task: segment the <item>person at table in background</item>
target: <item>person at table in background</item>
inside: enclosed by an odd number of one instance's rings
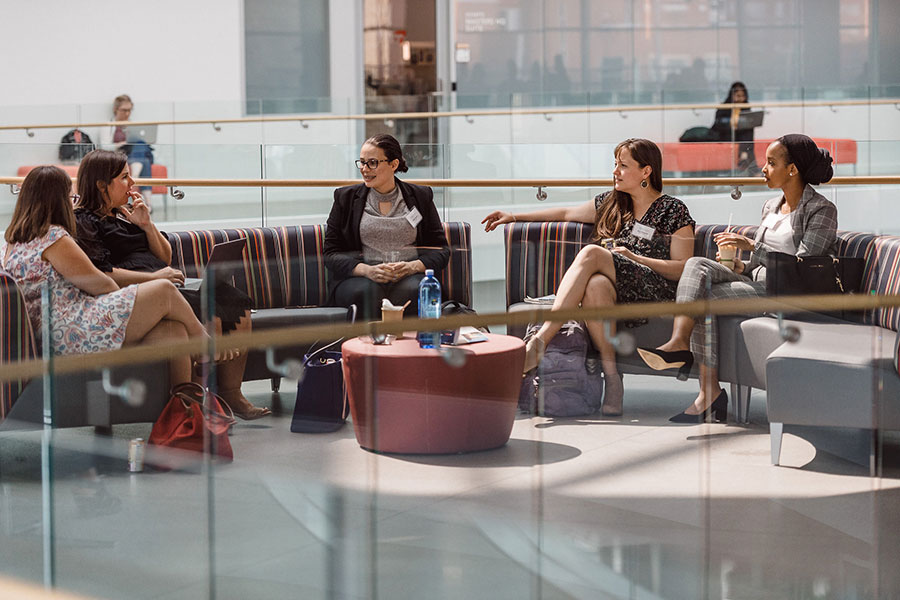
[[[768,146],[763,174],[769,188],[782,190],[782,194],[767,201],[762,210],[763,219],[754,239],[728,231],[717,234],[714,238],[719,247],[728,246],[751,252],[750,261],[745,264],[736,255],[730,267],[704,257],[692,257],[687,262],[677,288],[677,303],[730,298],[762,297],[766,295],[765,276],[768,253],[773,251],[803,256],[832,254],[836,243],[837,211],[835,206],[811,186],[829,181],[833,174],[832,159],[827,150],[818,148],[813,140],[803,134],[788,134]],[[671,339],[656,349],[639,348],[638,352],[647,365],[656,370],[675,369],[689,370],[696,357],[700,362],[700,392],[694,403],[683,412],[671,418],[673,422],[697,423],[713,419],[724,421],[727,415],[727,394],[718,383],[718,340],[715,318],[709,326],[702,319],[681,315],[675,317]]]
[[[54,354],[63,355],[108,351],[142,342],[184,341],[191,337],[207,337],[206,331],[171,281],[161,280],[120,287],[112,278],[95,267],[73,238],[77,227],[72,205],[71,178],[56,166],[40,166],[31,171],[24,180],[8,227],[0,244],[0,266],[14,278],[22,291],[32,328],[38,341],[43,337],[41,287],[48,284],[51,303],[50,345]],[[185,355],[169,359],[171,385],[191,381],[191,358]]]
[[[154,160],[151,146],[142,140],[128,141],[128,135],[125,127],[121,125],[111,125],[110,127],[102,128],[100,134],[100,147],[104,149],[122,151],[127,155],[132,178],[152,178],[152,165]],[[128,94],[121,94],[114,99],[113,106],[113,120],[117,122],[129,121],[133,108],[133,102]],[[151,187],[141,187],[141,194],[149,195]]]
[[[78,243],[99,270],[108,274],[120,286],[162,280],[182,287],[184,281],[184,273],[169,266],[173,252],[167,237],[158,230],[141,195],[131,190],[134,182],[130,175],[126,156],[120,152],[96,150],[85,156],[79,167],[78,178],[79,197],[75,210]],[[259,418],[271,414],[270,409],[254,406],[240,393],[247,356],[245,352],[226,352],[217,369],[217,391],[238,417],[246,420]],[[215,324],[217,335],[234,331],[250,332],[251,299],[246,294],[230,285],[222,283],[215,288]],[[179,287],[179,292],[186,299],[197,318],[202,318],[202,301],[200,291]]]
[[[662,193],[662,156],[657,144],[647,139],[627,139],[615,147],[614,189],[578,206],[553,208],[515,215],[501,211],[493,211],[482,221],[486,231],[491,231],[500,225],[520,221],[572,221],[594,225],[593,242],[580,251],[560,282],[553,306],[554,310],[574,308],[580,305],[586,308],[605,307],[620,303],[665,301],[674,300],[676,286],[686,260],[693,254],[694,221],[683,201]],[[593,345],[600,351],[605,379],[602,413],[608,417],[622,414],[624,388],[617,370],[615,350],[606,338],[601,321],[586,322]],[[525,371],[536,368],[547,344],[560,329],[561,323],[547,321],[526,344]],[[613,240],[608,248],[600,244],[605,239]]]
[[[717,136],[720,141],[736,144],[736,165],[738,170],[745,171],[751,175],[759,175],[759,168],[756,163],[754,148],[754,128],[740,128],[740,115],[751,111],[750,107],[736,107],[716,109],[712,130]],[[731,86],[723,104],[744,104],[748,102],[749,98],[746,86],[741,81],[736,81]]]
[[[381,302],[386,297],[395,306],[409,302],[404,315],[417,315],[418,286],[426,269],[433,269],[436,274],[448,264],[450,252],[440,217],[434,202],[432,188],[407,183],[398,179],[395,173],[408,171],[399,142],[389,134],[378,134],[365,141],[355,162],[363,179],[363,183],[335,189],[334,201],[327,223],[324,243],[325,263],[331,274],[330,299],[334,306],[357,306],[359,317],[365,320],[379,319]]]

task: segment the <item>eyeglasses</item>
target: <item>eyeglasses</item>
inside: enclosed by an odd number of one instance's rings
[[[358,169],[362,169],[365,165],[371,170],[377,169],[378,165],[383,162],[392,162],[388,159],[381,159],[381,160],[372,158],[367,160],[359,159],[355,160],[355,164]]]

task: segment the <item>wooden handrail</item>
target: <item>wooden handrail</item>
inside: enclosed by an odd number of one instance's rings
[[[579,308],[555,311],[546,308],[478,315],[453,315],[436,320],[406,319],[402,321],[320,325],[289,327],[261,332],[235,333],[214,338],[216,349],[245,348],[273,348],[314,342],[323,339],[347,338],[368,334],[399,334],[420,329],[453,329],[461,326],[520,325],[548,320],[558,321],[579,320],[619,320],[680,314],[696,317],[706,315],[732,315],[808,311],[864,310],[880,307],[900,306],[900,295],[816,295],[773,298],[748,298],[701,301],[679,304],[667,302],[624,304],[603,308],[587,309]],[[153,362],[187,354],[196,355],[208,351],[206,341],[196,339],[177,343],[165,343],[131,346],[115,351],[53,357],[53,374],[62,374],[100,369],[127,364]],[[31,378],[46,374],[48,363],[41,359],[4,363],[0,382]]]
[[[358,179],[175,179],[140,178],[135,180],[137,186],[194,187],[312,187],[333,188],[361,183]],[[548,188],[569,187],[610,187],[613,183],[611,178],[597,179],[572,178],[568,179],[417,179],[403,180],[409,183],[434,187],[464,187],[485,188],[508,187],[544,187]],[[681,178],[667,178],[663,180],[665,186],[762,186],[766,184],[762,177],[683,177]],[[832,178],[826,185],[891,185],[900,184],[900,175],[885,175],[883,176],[842,176]],[[23,183],[24,177],[0,177],[0,184],[17,185]]]
[[[678,110],[709,110],[723,108],[768,108],[866,106],[895,104],[900,110],[900,99],[872,99],[868,100],[826,100],[753,102],[745,104],[704,103],[698,104],[643,104],[612,106],[558,106],[537,108],[481,109],[445,111],[357,114],[337,114],[277,115],[213,119],[177,119],[138,121],[107,121],[45,124],[0,125],[0,131],[10,130],[63,129],[94,127],[159,125],[211,125],[280,122],[297,122],[352,120],[370,121],[375,120],[397,120],[485,116],[614,113]]]

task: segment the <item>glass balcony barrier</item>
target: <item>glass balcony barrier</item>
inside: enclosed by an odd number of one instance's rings
[[[134,439],[150,439],[152,420],[123,416],[166,404],[166,364],[135,355],[122,361],[113,354],[88,366],[47,354],[0,427],[0,525],[8,552],[2,575],[93,597],[129,597],[136,594],[223,598],[252,593],[255,597],[416,596],[478,596],[489,585],[502,596],[734,597],[742,590],[776,596],[816,597],[823,589],[845,598],[897,587],[891,554],[896,466],[880,462],[897,448],[889,433],[860,437],[820,427],[785,429],[780,468],[771,465],[766,391],[752,390],[747,423],[736,419],[730,402],[728,424],[671,425],[666,418],[690,405],[697,393],[696,378],[683,383],[661,372],[641,372],[631,350],[640,333],[632,327],[598,328],[615,346],[625,388],[624,417],[545,415],[561,388],[550,385],[551,366],[542,363],[535,375],[547,379],[526,406],[520,392],[521,342],[496,332],[507,316],[482,314],[456,320],[492,328],[487,341],[426,351],[402,322],[343,323],[303,329],[255,328],[248,347],[279,350],[269,361],[278,368],[303,359],[309,347],[344,338],[341,369],[347,381],[349,422],[333,431],[293,434],[297,371],[287,367],[279,392],[273,394],[269,377],[245,381],[242,393],[258,406],[271,406],[275,416],[235,423],[228,435],[235,461],[212,461],[197,455],[169,470],[155,464],[184,456],[145,445],[142,470],[133,471]],[[244,262],[229,269],[237,286],[247,286],[260,313],[272,307]],[[809,321],[795,322],[785,315],[783,344],[807,344]],[[44,304],[39,339],[50,340],[60,315],[51,303]],[[25,401],[37,405],[36,421],[15,419]],[[882,342],[873,331],[853,342],[874,349]],[[301,397],[301,418],[308,418],[319,398]],[[315,265],[296,262],[284,265],[292,278]],[[146,383],[144,402],[136,402],[132,380]],[[218,346],[245,345],[235,332]],[[589,400],[600,404],[607,392],[603,384]],[[211,366],[205,372],[207,386],[222,370]],[[299,379],[301,387],[314,368],[307,364]],[[804,529],[787,543],[784,530]],[[215,294],[205,299],[209,312],[215,312]],[[856,463],[837,457],[852,449]],[[105,430],[103,418],[121,419]],[[475,443],[500,446],[471,451]],[[890,402],[875,395],[875,407]],[[499,428],[501,442],[489,437]]]

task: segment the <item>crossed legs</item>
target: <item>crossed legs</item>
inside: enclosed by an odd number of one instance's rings
[[[189,338],[207,335],[205,328],[196,318],[190,306],[169,280],[155,280],[139,284],[137,290],[131,316],[125,330],[124,344],[130,345],[145,341],[158,341],[167,339],[180,341]],[[169,363],[171,384],[191,382],[191,358],[186,355],[172,358]]]

